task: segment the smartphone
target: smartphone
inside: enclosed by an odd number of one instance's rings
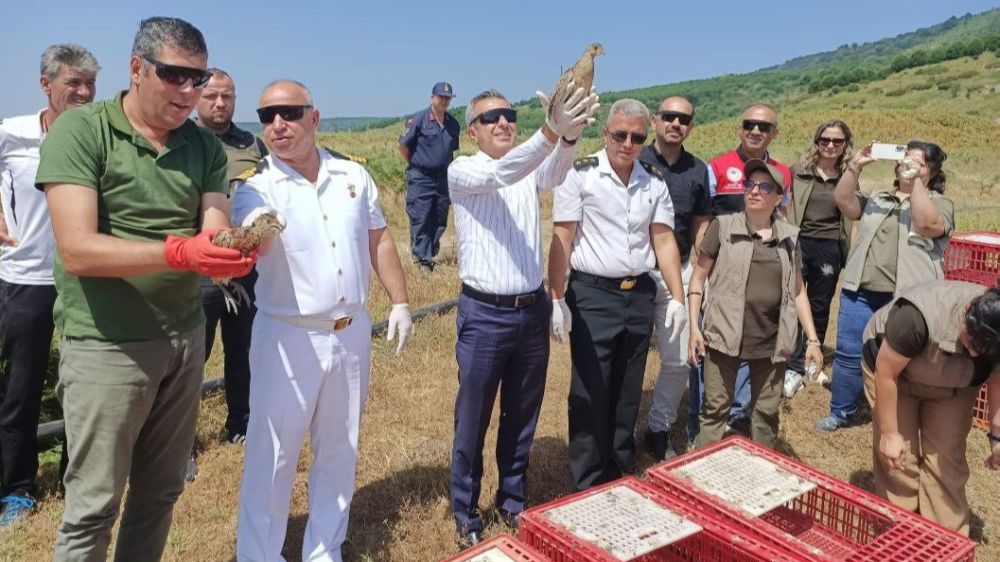
[[[873,143],[871,151],[871,157],[877,160],[902,160],[906,153],[906,146],[904,145],[889,144],[885,143]]]

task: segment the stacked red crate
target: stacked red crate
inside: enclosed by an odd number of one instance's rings
[[[454,556],[441,562],[549,562],[549,559],[545,557],[534,549],[522,543],[510,535],[498,535],[477,545],[465,550]]]
[[[747,531],[752,531],[757,537],[801,560],[895,562],[935,562],[974,561],[975,542],[970,539],[893,505],[883,499],[831,477],[742,437],[732,437],[653,467],[647,471],[648,480],[668,493]],[[723,466],[724,462],[742,461],[728,478],[720,480],[712,469]],[[756,500],[750,503],[740,493],[751,491]]]

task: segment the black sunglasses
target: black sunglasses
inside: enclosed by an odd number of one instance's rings
[[[686,126],[690,125],[693,119],[693,116],[685,113],[670,111],[658,111],[656,114],[661,121],[665,123],[673,123],[675,119],[680,123],[680,125]]]
[[[192,83],[192,86],[197,89],[204,88],[207,84],[212,76],[212,72],[207,70],[166,64],[154,59],[147,57],[143,57],[146,61],[154,66],[156,75],[163,81],[173,86],[182,87],[189,79]]]
[[[756,127],[760,132],[765,134],[771,132],[775,125],[772,123],[766,121],[756,120],[742,120],[742,129],[750,133]]]
[[[816,145],[822,145],[829,146],[831,145],[837,147],[844,145],[847,139],[842,138],[818,137]]]
[[[759,189],[760,193],[768,195],[772,194],[779,190],[778,186],[771,182],[759,182],[747,179],[743,183],[744,192],[748,193],[752,192],[755,187]]]
[[[644,144],[647,138],[647,133],[629,133],[625,131],[616,131],[614,132],[609,132],[609,135],[614,142],[620,144],[624,144],[626,140],[630,138],[633,145],[640,145]]]
[[[297,121],[303,117],[306,109],[312,108],[312,105],[273,105],[256,109],[260,122],[265,125],[273,124],[275,116],[280,116],[283,121],[290,122]]]
[[[498,123],[502,116],[509,124],[517,123],[517,111],[510,108],[499,108],[485,111],[476,117],[475,120],[485,125]]]

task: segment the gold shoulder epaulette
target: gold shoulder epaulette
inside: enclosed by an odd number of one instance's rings
[[[335,158],[348,160],[360,164],[366,164],[367,160],[363,157],[342,153],[328,148],[324,148],[328,153]]]
[[[236,176],[232,181],[246,181],[255,175],[267,169],[268,164],[266,159],[261,159],[257,164],[248,168]]]
[[[599,165],[599,159],[595,156],[589,156],[580,158],[574,161],[574,168],[577,170],[583,170]]]
[[[639,162],[646,172],[655,177],[662,180],[664,177],[662,171],[657,168],[651,164],[644,161],[639,160]]]

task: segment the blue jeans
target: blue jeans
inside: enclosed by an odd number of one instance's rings
[[[834,417],[842,424],[847,422],[857,411],[857,402],[863,391],[863,377],[861,369],[862,347],[862,334],[868,322],[877,310],[890,302],[893,297],[893,293],[862,290],[855,292],[844,289],[841,293],[837,330],[836,351],[833,368],[833,379],[831,385],[830,415]]]

